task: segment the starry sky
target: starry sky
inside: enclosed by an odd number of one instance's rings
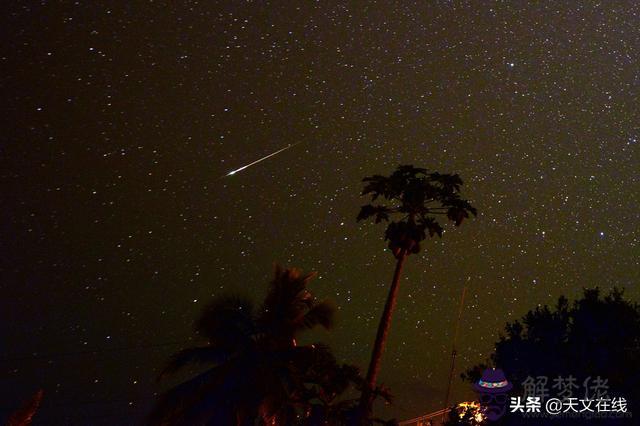
[[[398,401],[382,412],[402,419],[440,408],[445,392],[457,306],[463,286],[468,288],[458,347],[458,372],[486,359],[504,325],[539,304],[553,304],[559,295],[578,296],[583,286],[625,287],[629,298],[639,300],[640,256],[640,108],[640,8],[635,1],[525,1],[221,2],[50,2],[42,0],[3,3],[0,55],[0,88],[4,106],[0,152],[1,205],[0,214],[0,413],[6,414],[40,387],[46,390],[38,424],[130,424],[141,420],[160,389],[154,377],[171,353],[194,343],[190,324],[210,297],[238,289],[261,298],[275,262],[320,273],[311,286],[319,298],[332,298],[339,308],[337,329],[308,337],[330,343],[340,360],[366,366],[395,262],[382,239],[384,226],[356,222],[363,176],[391,173],[399,163],[462,175],[464,195],[478,208],[480,216],[426,243],[423,252],[408,259],[381,376]],[[230,177],[224,174],[297,142],[289,149]],[[469,397],[468,385],[454,380],[453,400]]]

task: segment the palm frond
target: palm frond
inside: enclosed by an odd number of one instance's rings
[[[220,364],[228,360],[231,355],[227,350],[209,346],[204,347],[197,347],[184,349],[173,355],[161,373],[158,378],[161,379],[178,371],[188,365],[211,364]]]
[[[228,372],[228,367],[218,367],[208,370],[183,383],[179,384],[163,394],[159,399],[153,409],[148,418],[148,425],[188,425],[187,419],[192,416],[191,412],[196,405],[201,401],[209,396],[211,392],[216,390],[216,388]],[[212,409],[218,399],[211,397]]]
[[[253,302],[249,298],[237,295],[219,297],[215,299],[208,305],[203,310],[195,324],[195,328],[198,333],[209,340],[210,345],[232,351],[241,346],[249,344],[252,336],[256,331],[254,308]]]
[[[329,330],[333,328],[336,309],[333,303],[326,300],[321,302],[313,304],[311,308],[305,313],[300,324],[305,328],[310,329],[320,325],[326,329]]]
[[[313,307],[315,302],[312,294],[307,288],[308,283],[317,274],[313,273],[304,274],[299,269],[293,268],[284,269],[276,265],[274,279],[270,282],[260,318],[261,325],[275,335],[279,335],[282,339],[293,338],[294,333],[304,324],[304,317],[307,311]]]
[[[170,389],[161,396],[149,418],[149,425],[174,425],[178,426],[213,424],[240,424],[237,420],[243,418],[250,422],[257,414],[258,405],[269,388],[265,381],[258,364],[253,356],[242,356],[216,367],[210,369]]]

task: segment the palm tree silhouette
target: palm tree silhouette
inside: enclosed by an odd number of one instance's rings
[[[363,205],[357,217],[357,221],[374,218],[375,223],[388,222],[384,239],[389,241],[388,246],[396,260],[395,271],[377,333],[363,391],[361,396],[359,409],[362,424],[367,422],[371,417],[373,399],[382,356],[384,350],[393,312],[396,304],[401,273],[405,260],[411,253],[419,253],[422,241],[426,239],[427,232],[431,238],[435,235],[442,236],[443,228],[435,217],[441,214],[458,226],[471,214],[476,215],[477,211],[469,202],[461,198],[459,194],[462,181],[457,174],[442,174],[407,165],[401,165],[389,177],[378,175],[364,178],[365,186],[361,195],[371,195],[371,204]],[[385,204],[375,203],[380,197],[386,200]],[[398,220],[390,221],[391,216],[398,217]]]
[[[153,425],[253,425],[258,421],[264,424],[293,424],[296,416],[295,406],[303,402],[305,376],[324,347],[320,345],[298,346],[295,340],[300,333],[319,325],[327,329],[332,328],[334,309],[328,301],[317,302],[306,286],[315,274],[303,274],[297,269],[283,269],[277,266],[262,306],[257,310],[249,298],[237,296],[219,297],[206,307],[195,324],[196,331],[208,341],[204,346],[185,349],[175,354],[159,377],[161,378],[192,364],[206,364],[212,367],[183,383],[179,384],[162,395],[150,416],[149,423]]]

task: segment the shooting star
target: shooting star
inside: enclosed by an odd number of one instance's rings
[[[301,143],[303,142],[299,142],[295,144],[290,144],[285,147],[270,154],[250,163],[239,168],[231,171],[222,177],[232,176],[233,175],[254,165],[263,161],[284,151]]]

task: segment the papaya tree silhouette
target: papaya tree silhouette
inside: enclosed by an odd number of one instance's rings
[[[270,283],[263,305],[257,309],[249,298],[237,296],[221,296],[206,307],[195,324],[196,332],[207,340],[206,345],[185,349],[175,354],[159,377],[164,377],[190,365],[210,365],[209,369],[174,387],[161,396],[149,418],[149,425],[244,425],[265,424],[295,424],[299,415],[295,409],[302,404],[306,389],[304,385],[305,377],[317,358],[328,350],[321,345],[298,345],[296,339],[301,332],[320,326],[329,329],[333,325],[334,306],[326,301],[317,302],[307,287],[314,274],[303,275],[299,270],[276,267],[274,279]]]
[[[373,218],[375,223],[388,222],[385,235],[388,246],[397,261],[391,285],[378,328],[359,408],[362,423],[368,422],[371,417],[373,396],[394,308],[396,304],[402,268],[408,256],[419,252],[423,241],[429,236],[442,236],[443,229],[436,217],[441,216],[459,226],[464,219],[477,214],[476,209],[467,201],[461,198],[459,194],[463,182],[457,174],[442,174],[407,165],[401,165],[389,176],[376,175],[364,178],[365,185],[361,195],[371,195],[371,203],[361,207],[357,221]],[[376,203],[380,198],[385,200],[381,203]]]

